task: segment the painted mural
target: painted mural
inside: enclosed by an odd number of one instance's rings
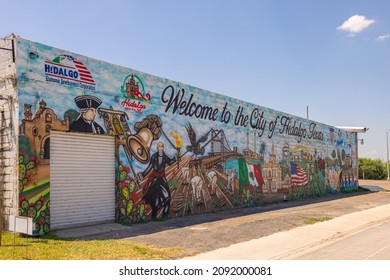
[[[39,235],[50,231],[50,130],[78,133],[111,134],[116,138],[116,171],[115,190],[116,221],[128,224],[228,209],[254,206],[287,199],[301,199],[338,192],[357,187],[357,167],[356,140],[353,134],[330,126],[245,102],[180,83],[100,61],[22,39],[17,39],[17,65],[20,112],[19,171],[20,214],[34,217]]]

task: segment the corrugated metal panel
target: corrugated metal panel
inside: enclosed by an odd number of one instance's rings
[[[102,222],[113,221],[115,213],[115,145],[113,137],[105,135],[98,135],[74,133],[65,133],[52,131],[50,141],[50,184],[51,188],[50,195],[50,203],[51,229],[67,228],[77,226]]]

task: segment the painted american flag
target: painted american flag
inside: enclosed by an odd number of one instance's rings
[[[297,166],[297,164],[293,163],[291,163],[291,185],[294,186],[303,186],[307,184],[308,182],[307,175],[305,169]]]
[[[88,84],[95,85],[95,82],[90,72],[87,68],[81,61],[74,57],[70,55],[62,55],[52,60],[54,61],[58,60],[61,61],[65,59],[67,59],[73,63],[79,73],[79,77],[81,82]]]
[[[80,75],[80,80],[85,83],[93,85],[95,85],[95,82],[90,72],[89,71],[82,62],[77,59],[74,59],[73,61]]]

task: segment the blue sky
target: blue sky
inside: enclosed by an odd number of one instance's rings
[[[389,107],[390,103],[390,2],[385,0],[317,1],[302,0],[234,1],[224,0],[124,1],[22,1],[2,1],[0,38],[12,33],[27,39],[198,87],[301,117],[306,117],[306,107],[309,106],[309,118],[326,124],[338,126],[366,126],[371,130],[358,138],[364,138],[364,145],[359,145],[359,156],[386,159],[386,131],[390,129]]]

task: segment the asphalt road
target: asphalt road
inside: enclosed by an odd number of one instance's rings
[[[304,253],[299,257],[294,259],[305,260],[390,260],[390,221],[385,223],[363,231],[348,237],[335,240],[335,241],[321,248],[309,253]]]

